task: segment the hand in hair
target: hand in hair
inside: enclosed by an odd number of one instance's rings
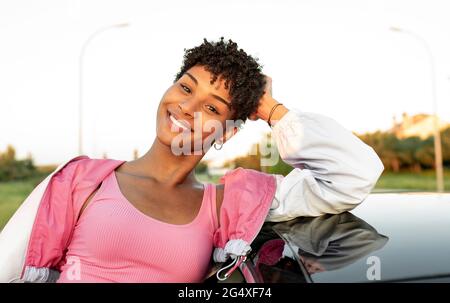
[[[285,106],[281,105],[277,106],[279,102],[272,97],[272,78],[266,75],[265,76],[266,84],[264,90],[264,95],[259,99],[259,104],[256,111],[250,115],[249,119],[254,121],[260,119],[264,120],[264,121],[268,122],[270,116],[271,124],[275,124],[271,122],[279,120],[289,111]],[[278,106],[276,108],[273,107]]]

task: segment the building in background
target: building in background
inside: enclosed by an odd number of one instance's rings
[[[428,137],[433,135],[434,127],[434,115],[423,114],[409,115],[406,113],[402,113],[402,121],[398,121],[394,115],[393,120],[393,125],[390,132],[394,133],[397,138],[402,139],[415,136],[425,139]],[[450,127],[450,123],[444,122],[438,118],[439,129],[442,130],[448,127]]]

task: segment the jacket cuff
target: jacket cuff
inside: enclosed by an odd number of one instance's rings
[[[230,256],[234,258],[234,257],[239,256],[244,256],[248,254],[251,250],[251,248],[249,244],[245,241],[241,239],[233,239],[231,240],[230,240],[226,243],[225,248],[217,248],[214,250],[213,257],[215,262],[225,262],[228,258]]]

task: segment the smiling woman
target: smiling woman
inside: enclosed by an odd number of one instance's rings
[[[212,261],[224,262],[231,257],[233,261],[224,276],[217,273],[218,278],[225,279],[245,260],[254,239],[265,221],[284,221],[300,216],[317,216],[327,213],[340,213],[355,207],[365,199],[375,184],[383,169],[383,165],[373,150],[335,121],[321,115],[288,109],[271,96],[271,78],[262,74],[260,65],[233,42],[222,39],[217,42],[204,41],[200,46],[185,51],[183,66],[160,100],[156,120],[156,138],[147,153],[133,161],[106,159],[101,160],[80,156],[63,164],[36,187],[5,227],[0,236],[0,281],[117,282],[199,282],[204,280],[212,268]],[[212,145],[221,146],[238,131],[240,125],[247,119],[261,119],[269,123],[278,149],[283,160],[295,168],[286,176],[267,174],[247,169],[238,168],[227,173],[221,180],[221,185],[199,183],[194,174],[194,169]]]

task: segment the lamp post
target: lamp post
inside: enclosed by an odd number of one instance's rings
[[[430,65],[430,71],[432,90],[432,100],[434,128],[434,146],[435,158],[436,176],[437,192],[444,192],[443,171],[443,166],[442,153],[440,132],[438,122],[437,110],[436,89],[436,84],[435,67],[434,58],[431,49],[425,39],[419,35],[412,31],[396,27],[391,27],[390,30],[395,32],[404,33],[412,36],[423,45],[427,53]]]
[[[130,25],[127,23],[119,23],[121,24],[116,24],[100,28],[91,34],[87,39],[82,46],[79,58],[79,109],[78,107],[79,115],[79,119],[78,142],[78,155],[83,155],[83,82],[84,62],[84,58],[87,47],[92,40],[100,34],[108,30],[118,28],[122,28]]]

